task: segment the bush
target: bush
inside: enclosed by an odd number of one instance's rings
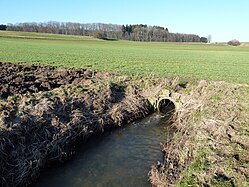
[[[200,40],[202,43],[208,43],[208,39],[204,37],[201,37]]]
[[[100,39],[106,39],[107,37],[106,33],[99,31],[98,31],[94,33],[94,37]]]
[[[0,30],[6,30],[7,29],[7,25],[0,25]]]
[[[242,44],[237,40],[234,39],[234,40],[229,41],[228,44],[229,45],[234,46],[238,46]]]

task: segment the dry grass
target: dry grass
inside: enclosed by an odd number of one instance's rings
[[[248,150],[249,144],[248,129],[249,125],[248,114],[248,110],[249,104],[243,103],[249,99],[249,90],[248,85],[236,85],[223,82],[214,82],[200,81],[198,86],[192,86],[185,90],[185,102],[181,109],[174,116],[174,121],[173,125],[178,129],[171,142],[164,145],[163,150],[165,153],[165,162],[160,167],[154,166],[151,171],[149,177],[153,186],[204,186],[248,186]]]
[[[0,110],[0,186],[24,186],[33,182],[39,175],[41,169],[55,162],[62,161],[70,158],[74,153],[74,145],[79,140],[83,141],[95,134],[100,133],[111,128],[117,127],[143,117],[151,111],[150,105],[146,99],[139,94],[135,87],[113,82],[110,77],[105,80],[96,77],[91,79],[82,80],[77,86],[70,84],[66,86],[62,86],[51,91],[31,94],[15,95],[1,101]]]

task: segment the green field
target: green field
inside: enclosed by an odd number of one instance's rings
[[[224,45],[177,43],[153,43],[141,42],[119,41],[109,41],[99,40],[87,37],[44,34],[17,32],[0,31],[0,62],[19,62],[32,64],[37,63],[41,64],[71,67],[81,67],[106,71],[145,74],[153,74],[161,76],[177,76],[189,78],[216,80],[223,80],[231,82],[249,83],[249,46],[234,47]]]

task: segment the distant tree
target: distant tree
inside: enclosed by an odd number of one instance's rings
[[[129,35],[133,32],[133,30],[132,25],[128,25],[130,26],[127,26],[127,31]]]
[[[164,30],[164,27],[158,26],[154,25],[156,26],[153,26],[153,28],[160,30]]]
[[[126,28],[123,24],[121,30],[123,35],[125,35],[126,29]]]
[[[207,37],[208,43],[211,43],[212,37],[213,36],[209,35]]]
[[[237,40],[235,39],[230,41],[229,40],[228,45],[237,46],[241,45],[241,43]]]
[[[208,43],[208,39],[205,37],[201,37],[200,40],[202,43]]]
[[[5,25],[1,24],[0,26],[0,30],[6,30],[7,29],[7,25]]]
[[[95,38],[102,39],[107,39],[107,37],[105,33],[100,31],[97,31],[94,35]]]
[[[98,23],[86,23],[88,24],[69,22],[63,22],[49,21],[51,22],[34,23],[36,22],[27,23],[7,24],[7,30],[12,31],[21,31],[30,32],[47,33],[60,34],[71,35],[92,36],[97,38],[106,39],[121,39],[135,41],[163,42],[200,42],[200,36],[192,34],[170,33],[168,29],[157,25],[153,26],[149,26],[145,24],[123,25],[110,24]]]

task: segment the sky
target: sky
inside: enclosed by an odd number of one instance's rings
[[[166,27],[172,32],[195,34],[206,37],[211,34],[213,42],[226,42],[233,39],[237,39],[242,42],[249,42],[249,26],[248,22],[249,16],[249,0],[153,0],[67,0],[0,0],[0,24],[31,22],[44,22],[51,21],[89,23],[102,23],[125,24],[138,24],[157,25]]]

